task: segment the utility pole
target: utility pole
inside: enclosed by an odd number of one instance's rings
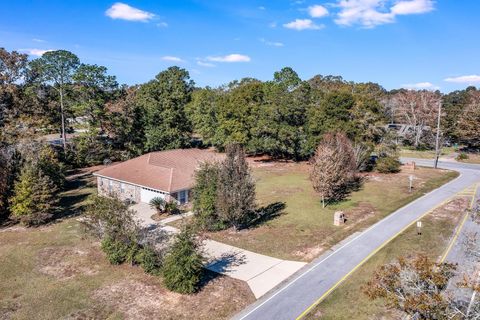
[[[435,157],[434,168],[437,168],[440,154],[440,129],[441,115],[442,103],[441,96],[438,103],[438,112],[437,125],[436,140],[435,153]]]

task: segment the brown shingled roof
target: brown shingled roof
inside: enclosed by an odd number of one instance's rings
[[[207,149],[176,149],[149,153],[139,157],[114,165],[105,168],[96,172],[95,175],[109,178],[157,190],[168,192],[173,192],[184,189],[188,189],[192,187],[194,182],[193,176],[195,171],[201,162],[210,161],[218,161],[223,159],[223,155]]]

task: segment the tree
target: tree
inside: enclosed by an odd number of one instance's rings
[[[9,205],[8,200],[12,195],[15,178],[18,168],[18,162],[16,158],[16,152],[13,147],[3,146],[5,147],[0,147],[0,221],[8,217],[9,213]]]
[[[336,201],[340,200],[348,193],[349,187],[355,176],[355,171],[356,165],[354,151],[350,140],[342,133],[329,133],[324,136],[317,148],[315,154],[310,161],[310,179],[312,182],[314,190],[320,194],[322,202],[324,208],[326,201]]]
[[[436,121],[438,114],[438,105],[441,101],[441,97],[439,93],[425,90],[420,91],[408,90],[401,90],[396,95],[397,111],[398,115],[403,122],[411,127],[411,132],[408,137],[416,148],[422,144],[422,138],[428,130],[430,130],[436,126]]]
[[[218,90],[214,90],[207,87],[207,88],[194,91],[192,95],[192,100],[187,107],[187,114],[191,123],[192,123],[195,133],[201,135],[203,143],[209,145],[218,145],[218,141],[216,141],[215,137],[218,125],[218,112],[220,97],[220,93]]]
[[[426,256],[420,254],[409,259],[402,257],[395,262],[381,266],[374,274],[372,278],[367,284],[364,289],[365,294],[372,300],[379,299],[383,299],[388,307],[402,311],[414,319],[447,319],[447,315],[450,307],[450,303],[443,293],[456,268],[453,264],[445,263],[435,263]]]
[[[226,157],[221,166],[218,177],[217,201],[216,205],[219,217],[237,230],[245,226],[251,217],[255,206],[255,184],[252,178],[243,147],[238,144],[232,144],[227,146],[226,151]]]
[[[265,98],[265,95],[263,83],[255,79],[242,79],[239,83],[231,84],[229,88],[219,99],[219,106],[217,116],[218,125],[214,139],[217,147],[222,151],[228,144],[239,143],[250,149],[252,151],[256,151],[252,144],[252,128],[255,127],[257,121],[260,117]]]
[[[223,229],[225,228],[225,224],[220,218],[217,213],[217,192],[219,180],[220,164],[218,163],[203,162],[195,173],[195,184],[193,190],[193,210],[195,213],[195,220],[197,225],[202,229],[211,230],[211,231]]]
[[[74,82],[76,95],[77,95],[77,103],[75,106],[76,113],[80,116],[86,116],[91,126],[96,128],[100,125],[100,130],[102,133],[104,127],[105,111],[105,104],[113,98],[115,91],[118,87],[118,84],[115,77],[107,75],[107,68],[103,66],[85,64],[81,64],[75,72],[72,78]]]
[[[107,141],[101,136],[99,134],[98,130],[92,129],[77,136],[73,138],[73,143],[69,151],[71,154],[73,159],[71,159],[74,165],[78,167],[82,167],[101,164],[105,160],[110,158],[112,154],[111,148]]]
[[[71,84],[75,73],[80,63],[79,58],[74,54],[65,50],[58,50],[54,51],[50,51],[45,53],[39,58],[31,62],[32,67],[40,76],[43,82],[48,84],[52,84],[59,95],[61,122],[61,130],[64,150],[66,150],[67,143],[65,126],[66,116],[65,117],[66,111],[65,101],[67,89]]]
[[[458,120],[457,130],[457,134],[460,141],[466,144],[472,148],[480,148],[480,91],[472,90],[468,92],[468,103],[465,107],[460,116]]]
[[[115,100],[107,104],[107,113],[105,123],[105,128],[108,135],[113,141],[113,144],[116,149],[120,149],[123,153],[122,159],[128,159],[132,157],[140,155],[144,149],[144,142],[145,138],[144,125],[145,111],[140,105],[137,100],[138,87],[132,86],[133,87],[123,88],[119,97]]]
[[[21,54],[15,51],[9,52],[3,48],[0,48],[0,146],[4,143],[17,143],[21,134],[27,127],[25,123],[27,119],[22,119],[22,115],[26,113],[29,105],[26,101],[25,86],[25,79],[27,75],[28,56],[25,54]]]
[[[13,216],[18,219],[23,223],[27,225],[37,225],[45,222],[52,217],[57,207],[58,199],[56,194],[57,190],[55,185],[48,176],[44,174],[37,168],[28,164],[23,167],[19,177],[14,186],[14,193],[10,200],[10,208]]]
[[[145,135],[146,139],[145,148],[148,151],[153,151],[180,148],[188,146],[191,132],[191,126],[186,115],[185,108],[190,101],[194,84],[187,71],[178,67],[171,67],[166,70],[159,73],[155,79],[141,86],[137,96],[138,102],[145,110]]]
[[[309,138],[309,146],[313,151],[320,141],[322,136],[328,132],[342,131],[350,138],[355,137],[355,124],[353,120],[352,111],[355,105],[355,98],[351,93],[345,92],[331,92],[326,95],[320,102],[319,106],[314,106],[309,109],[307,127]]]
[[[189,228],[185,227],[182,231],[175,236],[174,243],[166,255],[163,266],[164,285],[170,290],[184,294],[190,294],[195,292],[198,288],[203,272],[203,263],[204,259],[201,250],[201,246],[194,232]]]

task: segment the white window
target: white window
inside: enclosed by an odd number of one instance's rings
[[[121,193],[124,193],[125,191],[125,184],[123,183],[120,184]]]
[[[103,178],[99,178],[100,186],[103,186]]]
[[[110,193],[112,192],[113,182],[114,181],[110,180],[109,181],[108,189]]]

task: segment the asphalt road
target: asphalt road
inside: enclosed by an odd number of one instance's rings
[[[306,266],[269,293],[236,315],[233,319],[247,319],[252,320],[273,319],[277,320],[288,319],[296,319],[301,315],[314,303],[327,295],[344,279],[358,268],[360,264],[378,251],[381,247],[411,224],[452,196],[475,183],[480,181],[480,165],[463,164],[452,162],[439,162],[439,167],[459,171],[461,175],[452,181],[412,202],[391,214],[332,252],[318,258]],[[433,166],[433,160],[413,159],[418,165],[427,166]],[[406,158],[401,161],[412,161]]]

